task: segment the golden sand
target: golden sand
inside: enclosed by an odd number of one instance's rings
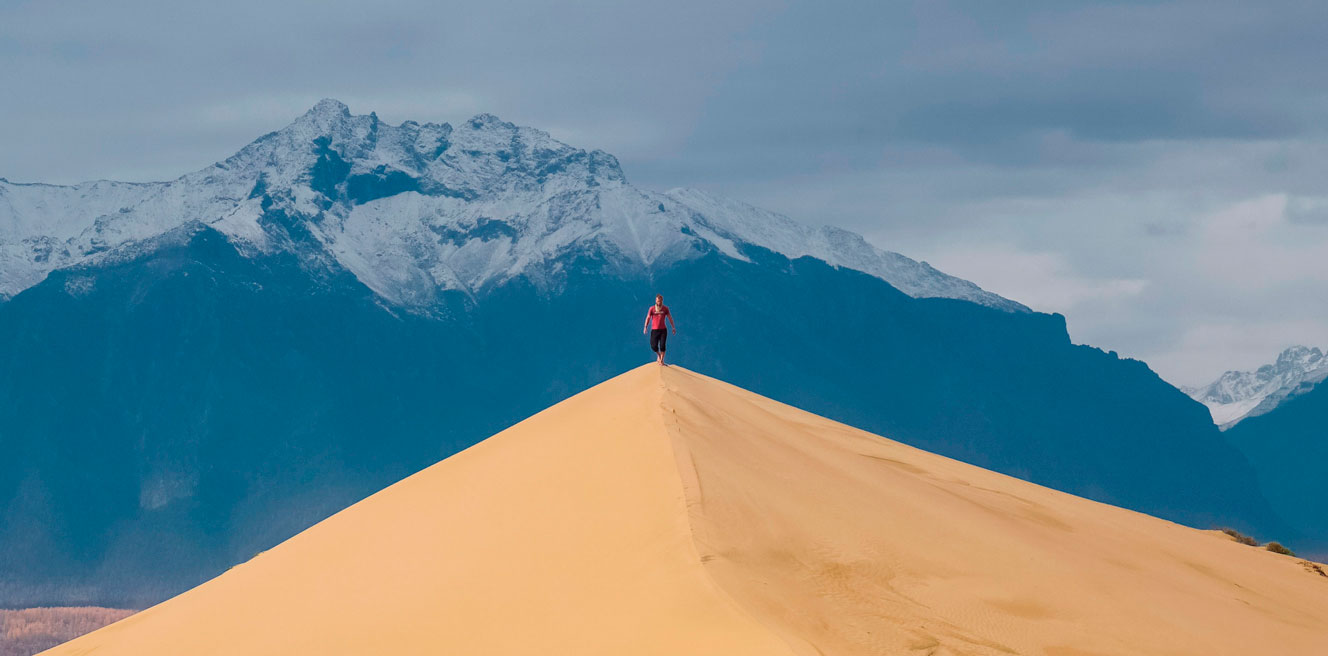
[[[373,495],[191,591],[47,652],[72,655],[289,654],[662,654],[927,654],[1084,656],[1114,654],[1328,654],[1328,580],[1290,558],[1236,543],[1218,532],[1199,530],[1055,491],[903,445],[802,411],[687,370],[649,364],[603,383]]]

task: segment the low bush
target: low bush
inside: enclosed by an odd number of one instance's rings
[[[1257,546],[1258,542],[1252,537],[1245,535],[1234,529],[1230,528],[1224,528],[1220,530],[1229,536],[1239,543],[1251,546]]]

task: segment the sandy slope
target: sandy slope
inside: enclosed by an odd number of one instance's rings
[[[917,450],[804,412],[683,369],[644,366],[591,389],[382,491],[196,589],[48,652],[54,654],[791,654],[1328,654],[1328,580],[1289,558],[1238,544],[1224,537],[1050,490]]]

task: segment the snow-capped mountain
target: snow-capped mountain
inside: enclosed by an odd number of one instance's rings
[[[1190,396],[1208,407],[1215,423],[1224,430],[1247,418],[1265,414],[1287,400],[1311,390],[1314,386],[1328,377],[1328,359],[1320,349],[1301,346],[1295,346],[1282,351],[1275,363],[1262,366],[1254,371],[1228,371],[1209,385],[1182,389]]]
[[[792,258],[807,256],[876,276],[911,296],[956,298],[1019,313],[1028,308],[902,255],[877,249],[857,234],[831,227],[811,227],[774,213],[691,189],[648,191],[629,185],[613,155],[571,147],[536,129],[516,126],[484,113],[459,125],[407,122],[393,127],[372,114],[355,116],[337,100],[324,99],[286,128],[261,137],[228,159],[172,181],[141,184],[99,181],[69,186],[0,182],[0,300],[41,282],[53,270],[136,252],[164,235],[210,225],[242,250],[259,253],[287,250],[300,253],[313,264],[331,258],[392,305],[427,308],[442,290],[458,290],[472,297],[521,275],[543,284],[556,284],[564,254],[592,249],[626,269],[651,269],[714,250],[745,261],[744,246],[758,246]]]

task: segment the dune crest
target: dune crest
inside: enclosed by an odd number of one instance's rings
[[[410,653],[519,654],[1042,654],[1046,655],[1328,653],[1328,578],[1312,575],[1294,559],[1238,544],[1219,533],[1194,529],[1055,491],[929,453],[804,412],[685,369],[649,364],[583,392],[365,499],[193,590],[45,653],[52,654],[321,654]]]

